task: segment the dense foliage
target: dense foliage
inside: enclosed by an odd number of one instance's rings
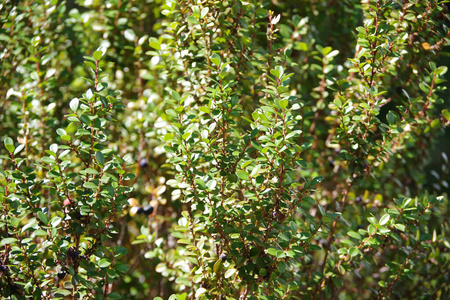
[[[448,76],[447,70],[449,35],[449,16],[445,1],[323,0],[296,1],[134,0],[67,0],[5,1],[1,2],[0,127],[2,146],[0,150],[0,293],[7,299],[348,299],[393,299],[407,297],[417,299],[444,299],[449,293],[448,191],[450,147],[445,137],[450,121],[444,76]]]

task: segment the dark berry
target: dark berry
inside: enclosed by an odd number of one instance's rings
[[[274,212],[273,213],[273,217],[276,217],[277,213],[276,211]]]
[[[6,271],[7,269],[8,268],[4,265],[1,265],[0,268],[1,271]]]
[[[143,208],[143,212],[148,215],[152,214],[154,210],[153,206],[149,205]]]
[[[64,271],[60,271],[57,275],[57,276],[60,280],[64,279],[65,275],[66,277],[66,272]]]
[[[329,163],[330,167],[334,167],[334,160],[331,160]]]
[[[224,263],[227,259],[227,258],[226,254],[222,254],[221,253],[220,258]]]
[[[140,160],[140,167],[143,168],[147,168],[148,166],[148,162],[146,158],[144,158]]]
[[[79,252],[74,250],[73,248],[69,248],[67,251],[68,256],[74,260],[78,258],[79,254]]]
[[[362,198],[361,197],[357,197],[355,200],[357,201],[355,202],[361,202],[362,200]]]
[[[141,214],[144,213],[144,208],[140,207],[137,209],[137,214]]]

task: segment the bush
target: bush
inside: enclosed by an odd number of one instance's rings
[[[2,102],[0,114],[2,137],[0,184],[1,292],[7,299],[106,299],[313,299],[392,298],[443,299],[449,293],[448,218],[448,147],[439,147],[450,121],[450,113],[444,99],[446,66],[437,66],[448,54],[444,51],[449,42],[447,7],[437,1],[306,1],[299,7],[297,1],[125,1],[77,2],[37,1],[30,6],[6,2],[2,6]]]

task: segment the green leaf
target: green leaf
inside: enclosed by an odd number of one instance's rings
[[[105,268],[110,266],[111,264],[111,263],[108,258],[103,258],[98,262],[98,266],[101,268]]]
[[[347,234],[351,237],[355,238],[356,239],[361,240],[362,238],[362,236],[358,233],[353,231],[349,231]]]
[[[210,58],[212,63],[217,66],[220,66],[221,60],[220,56],[216,53],[213,53]]]
[[[276,69],[272,69],[271,68],[270,73],[277,78],[279,78],[280,74],[279,73]]]
[[[83,187],[90,189],[96,190],[98,186],[92,182],[85,182],[83,185]]]
[[[284,258],[286,257],[286,253],[282,250],[278,250],[276,253],[277,260],[278,259]]]
[[[51,156],[52,156],[52,160],[54,156],[55,157],[56,157],[56,153],[52,151],[48,150],[45,150],[45,154],[46,153]]]
[[[48,223],[48,219],[47,215],[42,212],[43,211],[38,211],[37,215],[40,220],[45,224],[47,225]]]
[[[347,239],[343,239],[342,238],[341,243],[347,244],[351,246],[355,245],[354,244],[351,240]]]
[[[315,177],[311,182],[312,187],[313,186],[319,183],[323,180],[323,177],[321,176],[317,176],[319,177]]]
[[[201,296],[207,292],[208,291],[204,288],[202,287],[198,289],[197,289],[195,293],[195,297],[196,299],[200,299]]]
[[[124,31],[124,37],[129,41],[134,41],[136,37],[136,35],[134,31],[130,28],[129,28],[125,30]]]
[[[74,275],[73,275],[71,279],[71,282],[73,286],[76,286],[80,284],[80,278],[78,274]]]
[[[351,247],[348,252],[351,257],[354,257],[360,254],[360,250],[358,248],[352,247]]]
[[[177,118],[178,114],[174,111],[176,110],[170,109],[169,109],[165,111],[167,115],[173,118]]]
[[[318,208],[320,213],[321,213],[322,216],[325,216],[326,214],[326,212],[322,205],[318,204]]]
[[[119,295],[117,292],[112,292],[108,294],[108,297],[111,299],[121,299],[120,293]]]
[[[3,246],[9,244],[14,243],[18,240],[15,238],[2,238],[0,242],[0,246]]]
[[[404,232],[406,229],[405,225],[401,224],[395,224],[394,226],[399,230]]]
[[[244,171],[240,170],[241,171],[237,171],[236,174],[240,179],[249,181],[250,179],[248,173]]]
[[[119,262],[114,265],[114,269],[122,273],[126,273],[131,268],[127,265]]]
[[[225,273],[224,277],[227,278],[231,277],[231,275],[232,277],[234,273],[235,274],[237,270],[233,268],[229,269],[225,272]]]
[[[272,95],[275,96],[276,96],[276,92],[270,89],[262,89],[262,91]]]
[[[15,227],[17,227],[19,225],[20,221],[20,219],[13,217],[10,219],[10,224]]]
[[[204,19],[208,13],[209,12],[209,8],[208,7],[204,7],[201,11],[200,16],[203,20]]]
[[[447,73],[448,69],[448,67],[446,66],[441,66],[439,67],[434,71],[436,75],[442,76],[443,75]]]
[[[435,63],[431,61],[432,62],[429,62],[430,67],[432,71],[435,71],[436,69],[436,64]]]
[[[198,25],[199,23],[199,22],[194,16],[190,16],[185,19],[190,23],[195,24],[193,25]]]
[[[55,164],[56,162],[54,158],[48,157],[43,157],[41,160],[48,164]]]
[[[59,148],[57,144],[53,144],[49,146],[50,151],[51,151],[56,154]]]
[[[95,65],[92,61],[88,60],[85,60],[84,63],[92,70],[96,70],[96,66]]]
[[[93,89],[88,89],[86,93],[86,96],[88,100],[91,100],[93,98],[94,94],[92,90]]]
[[[77,111],[77,110],[79,106],[79,99],[77,98],[73,98],[70,102],[69,107],[70,105],[70,107],[74,112]]]
[[[47,231],[41,229],[37,229],[39,230],[34,231],[34,234],[37,236],[47,236],[48,232],[47,234]]]
[[[57,297],[63,297],[72,295],[72,292],[68,290],[61,289],[57,289],[55,292],[54,296]]]
[[[274,248],[270,248],[266,250],[267,253],[273,256],[276,256],[277,250]]]
[[[82,205],[84,206],[81,206],[80,210],[80,214],[83,216],[89,215],[91,211],[91,210],[90,206],[86,205]]]
[[[389,111],[386,117],[389,124],[391,125],[395,124],[397,118],[396,117],[395,113],[394,113],[391,111]]]
[[[159,40],[153,37],[150,37],[149,42],[149,46],[157,50],[160,50],[161,48],[161,46]]]
[[[375,234],[376,230],[375,226],[373,226],[372,224],[368,226],[368,231],[370,235],[371,235]]]
[[[31,40],[31,45],[32,43],[33,47],[36,47],[40,44],[41,38],[40,36],[34,36]]]
[[[438,127],[440,124],[440,120],[438,119],[434,119],[431,123],[431,127],[434,128]]]
[[[450,111],[448,109],[444,109],[443,108],[442,113],[448,123],[449,119],[450,121]]]
[[[288,105],[288,102],[290,102],[286,99],[281,100],[279,101],[279,105],[281,109],[285,109]]]
[[[419,85],[419,87],[423,92],[428,94],[430,90],[430,87],[424,82],[420,82]]]
[[[326,58],[331,58],[339,54],[339,50],[334,50],[332,51],[326,55]]]
[[[51,226],[53,227],[57,227],[61,222],[62,220],[63,219],[59,217],[56,217],[52,218],[51,222]]]
[[[199,108],[199,110],[207,114],[211,113],[210,112],[210,109],[208,107],[204,106],[203,106]]]
[[[98,60],[96,61],[100,60],[103,55],[103,52],[101,51],[95,51],[93,55],[94,60]]]
[[[203,190],[207,189],[206,188],[205,182],[202,179],[198,178],[197,179],[196,177],[195,182],[197,185],[199,189]]]
[[[92,122],[90,122],[90,118],[87,115],[83,114],[80,117],[81,122],[83,122],[83,123],[88,125]],[[89,135],[91,133],[87,130],[86,130]]]
[[[5,146],[8,151],[8,152],[13,153],[15,149],[15,147],[13,143],[13,140],[11,138],[7,137],[4,140],[4,142]]]
[[[253,169],[251,173],[252,178],[253,177],[257,175],[261,167],[260,165],[256,165]]]
[[[277,70],[277,71],[279,75],[278,76],[279,79],[282,79],[284,72],[284,70],[282,66],[279,65],[274,68]],[[285,76],[284,78],[286,78]]]
[[[100,173],[94,169],[90,168],[87,168],[85,171],[86,173],[94,175],[98,175]]]
[[[97,151],[96,154],[96,159],[99,164],[102,165],[104,164],[105,160],[103,153],[101,151]]]
[[[382,216],[379,222],[380,225],[384,225],[389,221],[390,217],[390,215],[388,214],[386,214]]]
[[[63,136],[67,134],[65,130],[61,128],[58,128],[56,131],[58,135]]]
[[[220,273],[223,269],[223,261],[219,258],[214,265],[213,270],[216,274]]]
[[[375,217],[371,216],[373,217],[368,217],[367,219],[369,222],[370,223],[374,225],[378,225],[378,221]]]
[[[286,252],[287,256],[291,258],[295,258],[297,256],[296,252],[295,252],[291,250],[290,250]]]
[[[286,263],[282,262],[284,261],[279,261],[277,267],[280,272],[283,273],[285,272],[287,268]]]
[[[13,154],[16,155],[22,151],[24,149],[25,145],[23,144],[19,144],[19,146],[15,149]]]
[[[90,135],[91,133],[90,131],[83,129],[79,128],[81,129],[78,129],[77,134],[82,135]]]

